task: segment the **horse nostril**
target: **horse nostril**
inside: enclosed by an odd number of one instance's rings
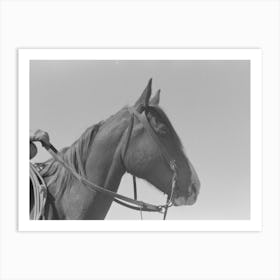
[[[189,188],[189,193],[190,195],[195,194],[195,197],[198,193],[198,190],[195,184],[193,182]]]
[[[193,184],[189,185],[186,192],[186,196],[189,197],[193,194],[193,189],[192,185]]]
[[[195,183],[194,185],[193,183],[193,188],[194,190],[196,195],[198,196],[200,192],[200,183]]]

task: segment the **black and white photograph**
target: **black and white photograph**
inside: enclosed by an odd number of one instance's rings
[[[213,220],[218,221],[252,221],[251,200],[255,200],[251,186],[251,77],[253,64],[250,57],[242,59],[181,59],[170,56],[177,50],[162,50],[160,59],[152,59],[157,50],[145,50],[150,54],[149,59],[136,59],[141,50],[114,50],[133,54],[135,58],[125,59],[29,59],[29,66],[29,155],[30,163],[29,220],[124,220],[176,220],[177,222]],[[19,50],[19,56],[23,55],[29,50]],[[251,50],[253,54],[258,54],[259,50]],[[107,54],[114,52],[108,49]],[[91,50],[93,54],[99,51]]]
[[[280,187],[280,82],[280,0],[182,0],[130,1],[66,0],[60,1],[0,0],[0,257],[0,279],[7,280],[219,280],[279,280],[280,274]]]

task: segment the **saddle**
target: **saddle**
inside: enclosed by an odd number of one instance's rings
[[[36,220],[45,219],[44,213],[47,195],[47,188],[43,178],[42,177],[39,172],[39,171],[38,167],[34,164],[30,162],[30,219],[32,220]]]

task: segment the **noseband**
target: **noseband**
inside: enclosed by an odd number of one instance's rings
[[[92,191],[96,191],[107,195],[113,198],[113,200],[123,206],[127,207],[131,209],[140,211],[141,218],[142,220],[142,212],[157,212],[163,214],[163,220],[167,219],[166,218],[167,212],[169,208],[173,205],[172,201],[177,179],[177,169],[175,160],[170,157],[168,152],[166,148],[160,141],[157,135],[150,124],[147,118],[146,114],[148,110],[141,114],[134,108],[127,108],[131,115],[131,120],[128,128],[126,140],[123,153],[123,160],[125,156],[129,145],[131,137],[134,124],[134,118],[136,117],[142,124],[145,129],[159,148],[162,157],[166,162],[173,174],[172,177],[170,194],[167,197],[166,203],[163,205],[155,205],[151,204],[141,201],[137,200],[137,195],[136,178],[133,174],[134,195],[134,199],[121,195],[91,182],[85,178],[74,171],[63,159],[58,152],[55,147],[51,144],[47,145],[43,143],[42,144],[53,157],[57,161],[61,164],[78,180],[86,186]]]

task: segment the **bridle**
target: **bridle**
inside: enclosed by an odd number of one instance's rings
[[[129,144],[134,124],[134,119],[137,118],[139,122],[141,122],[146,131],[150,136],[158,147],[162,157],[165,161],[173,174],[172,176],[171,187],[170,195],[167,196],[166,204],[161,207],[164,207],[164,213],[163,219],[165,219],[167,214],[168,208],[173,205],[172,200],[176,184],[177,176],[176,164],[175,160],[170,157],[169,153],[164,145],[162,144],[147,118],[147,114],[149,111],[149,106],[144,107],[146,108],[142,108],[143,114],[139,113],[137,109],[133,107],[129,107],[128,110],[131,116],[130,123],[128,128],[127,137],[123,154],[122,157],[124,161]],[[137,193],[136,176],[132,174],[133,180],[134,199],[137,200]],[[127,207],[132,208],[128,205],[125,205],[121,202],[116,199],[113,200],[118,203]],[[140,209],[140,214],[142,219],[142,214]],[[146,211],[148,210],[143,210]]]
[[[127,136],[122,155],[123,159],[125,158],[129,145],[134,125],[134,119],[137,118],[142,124],[145,129],[159,148],[162,158],[165,160],[173,174],[172,176],[170,193],[167,197],[166,203],[163,205],[155,205],[138,200],[137,199],[137,193],[136,178],[133,174],[133,179],[134,199],[130,198],[109,190],[94,183],[85,178],[74,171],[63,159],[60,155],[56,148],[52,144],[48,144],[42,143],[42,144],[53,157],[57,161],[61,164],[78,180],[86,186],[92,191],[96,191],[107,195],[113,198],[114,201],[121,205],[140,212],[141,220],[142,218],[142,212],[157,212],[163,214],[163,220],[165,220],[167,215],[168,210],[173,204],[172,202],[177,179],[177,169],[175,160],[171,158],[165,146],[161,142],[158,136],[150,124],[147,117],[147,113],[149,110],[149,106],[144,110],[143,114],[139,113],[134,107],[129,107],[128,110],[131,116],[131,117],[127,132]]]

